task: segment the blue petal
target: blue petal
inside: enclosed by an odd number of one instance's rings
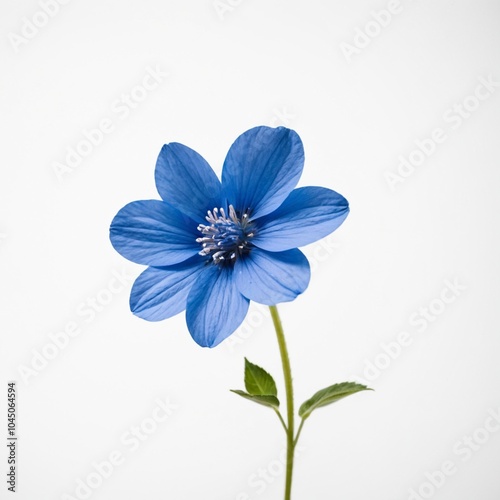
[[[297,133],[292,130],[283,127],[273,128],[261,126],[250,129],[238,137],[231,147],[225,160],[222,173],[222,183],[225,195],[229,203],[233,205],[238,212],[242,213],[250,208],[252,218],[263,216],[278,208],[296,185],[302,172],[304,160],[304,153],[302,143]]]
[[[130,310],[139,317],[151,321],[159,321],[174,316],[185,309],[189,292],[193,284],[203,269],[206,259],[199,256],[196,256],[182,263],[166,267],[149,267],[137,278],[132,288],[130,299]]]
[[[210,265],[205,268],[198,281],[192,288],[188,297],[186,315],[187,326],[194,340],[202,347],[214,347],[235,331],[245,318],[249,305],[249,300],[241,295],[234,284],[233,269],[214,265]]]
[[[310,278],[310,268],[307,259],[301,251],[297,249],[273,253],[255,248],[245,257],[236,261],[234,272],[237,286],[241,294],[253,301],[267,305],[272,305],[293,300],[307,288]]]
[[[309,244],[329,234],[339,227],[348,215],[349,209],[347,200],[341,195],[332,190],[321,187],[306,187],[295,189],[278,209],[272,213],[256,221],[258,229],[252,241],[257,247],[274,252],[286,250]]]
[[[212,210],[221,206],[221,183],[214,172],[204,158],[195,151],[179,143],[171,143],[163,146],[156,163],[155,176],[156,185],[161,198],[176,208],[198,222],[204,222],[207,210]]]
[[[171,265],[181,262],[198,253],[201,248],[195,239],[199,236],[196,223],[180,212],[166,203],[158,200],[134,201],[123,207],[113,219],[110,229],[110,237],[112,245],[122,256],[136,263],[157,266]]]

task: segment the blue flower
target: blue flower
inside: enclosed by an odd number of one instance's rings
[[[251,300],[268,306],[293,300],[307,288],[310,277],[309,263],[298,247],[314,242],[335,230],[347,216],[349,211],[347,199],[334,191],[321,187],[295,188],[303,170],[304,154],[302,143],[296,132],[283,127],[273,128],[261,126],[250,129],[239,136],[230,148],[224,163],[221,182],[204,158],[188,147],[178,143],[164,145],[158,157],[155,172],[156,185],[162,200],[135,201],[122,208],[112,221],[110,232],[111,243],[122,256],[134,262],[150,266],[136,279],[131,292],[130,306],[133,313],[146,320],[157,321],[171,317],[185,310],[188,329],[194,340],[201,346],[213,348],[235,331],[245,318]]]

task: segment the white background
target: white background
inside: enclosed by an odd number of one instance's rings
[[[321,387],[346,380],[364,380],[377,390],[360,394],[313,414],[304,429],[294,480],[295,500],[399,500],[429,498],[444,500],[499,500],[500,431],[489,415],[500,412],[498,303],[500,270],[498,255],[500,84],[486,91],[479,79],[500,82],[500,2],[491,0],[388,1],[222,0],[217,9],[212,0],[72,0],[47,17],[37,1],[3,0],[0,26],[2,35],[0,231],[1,373],[1,437],[6,433],[6,380],[18,381],[18,500],[76,499],[78,480],[96,479],[94,465],[119,454],[123,460],[91,495],[91,499],[174,499],[237,500],[282,498],[284,475],[279,460],[285,437],[274,414],[227,391],[243,387],[243,357],[263,366],[275,376],[284,402],[281,365],[269,315],[256,307],[238,333],[213,350],[198,348],[187,332],[183,315],[156,324],[133,317],[128,306],[130,287],[143,268],[126,261],[112,249],[107,236],[111,219],[121,207],[132,200],[157,198],[153,175],[156,158],[164,142],[181,142],[200,152],[218,173],[230,144],[240,133],[258,124],[294,127],[304,142],[307,160],[300,185],[323,185],[339,191],[351,202],[351,215],[333,237],[305,249],[313,264],[313,280],[304,295],[280,308],[287,336],[295,382],[297,406]],[[72,171],[60,172],[69,148],[75,148],[104,118],[112,129]],[[438,128],[446,139],[428,148],[430,155],[412,154],[419,165],[391,189],[387,172],[398,174],[399,156],[406,158]],[[156,399],[168,399],[176,409],[153,430]],[[136,450],[124,443],[133,426],[144,425],[149,432]],[[154,90],[136,90],[150,69],[164,74]],[[454,471],[445,477],[434,473],[439,489],[426,478],[445,463]],[[70,338],[59,332],[76,325],[80,334]],[[138,98],[124,109],[121,99],[132,92]],[[402,331],[408,341],[402,348],[393,344]],[[6,473],[6,448],[2,442],[1,470]],[[125,273],[124,286],[112,280],[116,273]],[[10,499],[3,478],[0,496]],[[461,119],[456,104],[469,106]],[[376,12],[393,8],[388,20]],[[94,299],[100,311],[89,312]],[[60,350],[49,335],[59,338]]]

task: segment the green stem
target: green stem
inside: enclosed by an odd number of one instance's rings
[[[284,421],[282,416],[279,410],[275,409],[275,411],[285,431],[286,434],[287,432],[287,427],[285,421]]]
[[[294,446],[296,446],[300,436],[305,420],[306,419],[302,419],[298,429],[297,434],[294,440]]]
[[[294,413],[293,390],[291,371],[289,357],[285,340],[284,333],[278,311],[276,306],[269,306],[273,322],[276,332],[282,363],[285,382],[286,397],[287,403],[287,424],[286,428],[287,436],[287,459],[286,470],[285,493],[285,500],[291,500],[291,494],[294,454],[295,445],[294,434]]]

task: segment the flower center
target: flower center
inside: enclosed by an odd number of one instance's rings
[[[233,206],[229,204],[229,213],[227,216],[223,208],[214,208],[213,211],[208,210],[206,219],[209,224],[200,224],[197,229],[201,232],[202,236],[195,240],[202,245],[202,249],[199,254],[205,256],[211,256],[214,263],[218,264],[233,263],[241,256],[249,253],[251,245],[250,241],[254,235],[251,228],[252,224],[246,211],[240,218]]]

